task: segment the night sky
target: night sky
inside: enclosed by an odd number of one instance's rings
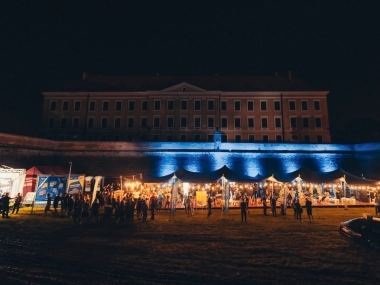
[[[272,75],[276,72],[285,76],[289,70],[297,77],[316,87],[331,91],[329,98],[329,108],[332,137],[334,142],[357,142],[380,141],[380,115],[378,111],[380,100],[380,1],[163,1],[11,1],[1,1],[0,8],[1,49],[0,132],[34,135],[39,121],[41,102],[40,92],[68,80],[81,78],[81,72],[86,71],[93,75],[204,75]]]

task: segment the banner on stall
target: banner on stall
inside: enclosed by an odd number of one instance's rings
[[[47,194],[50,194],[52,201],[57,195],[61,194],[61,196],[66,192],[67,180],[67,176],[57,176],[43,175],[39,175],[37,178],[36,199],[34,200],[39,201],[45,201],[47,197]]]
[[[85,176],[83,175],[70,175],[70,179],[68,185],[69,183],[68,192],[70,194],[78,194],[76,193],[81,192],[83,193],[85,182]]]
[[[196,194],[196,200],[197,206],[206,206],[207,202],[207,192],[205,191],[197,191]]]

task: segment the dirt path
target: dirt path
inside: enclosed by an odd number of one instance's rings
[[[32,214],[25,213],[8,219],[0,219],[0,270],[1,284],[277,284],[281,282],[287,284],[331,284],[335,282],[342,284],[376,284],[380,279],[380,262],[379,255],[340,236],[338,232],[338,222],[362,215],[363,209],[354,209],[347,210],[339,209],[319,209],[314,223],[296,222],[291,215],[284,219],[280,217],[263,216],[259,209],[250,210],[247,223],[241,223],[238,210],[230,210],[231,217],[223,220],[219,211],[215,211],[210,219],[206,219],[206,211],[197,211],[194,217],[188,217],[179,210],[175,216],[175,221],[168,221],[168,213],[157,213],[156,220],[144,223],[140,221],[129,222],[118,225],[113,220],[103,221],[96,225],[81,226],[73,223],[69,218],[45,217],[40,213]]]

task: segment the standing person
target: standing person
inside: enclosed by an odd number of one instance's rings
[[[91,207],[91,214],[95,221],[95,222],[99,222],[99,212],[100,204],[98,199],[95,199],[95,200]]]
[[[299,200],[296,200],[295,203],[296,215],[296,219],[300,221],[301,223],[302,221],[302,214],[303,210],[301,204],[300,205]]]
[[[142,199],[141,204],[142,220],[144,222],[146,222],[147,221],[148,207],[147,203],[145,199]]]
[[[53,202],[54,213],[57,213],[57,207],[58,209],[59,202],[61,199],[61,194],[59,193],[60,194],[56,195],[53,201]]]
[[[191,199],[190,208],[191,215],[192,217],[194,213],[194,209],[196,205],[196,199],[192,196],[191,195]]]
[[[191,204],[192,202],[190,196],[187,196],[185,199],[185,212],[189,218],[190,216],[191,214],[192,216],[191,211]]]
[[[51,193],[47,194],[47,201],[44,212],[45,214],[44,213],[45,217],[48,211],[49,211],[53,213],[51,209],[50,210],[52,200],[50,194]]]
[[[21,195],[19,192],[15,198],[14,206],[13,207],[12,214],[14,214],[15,210],[17,215],[19,210],[19,209],[22,199]]]
[[[264,195],[262,198],[263,209],[263,213],[266,217],[267,215],[267,207],[266,198]]]
[[[212,200],[211,196],[208,196],[207,203],[208,209],[208,213],[207,218],[209,218],[212,214],[212,209],[211,211],[212,205]]]
[[[170,196],[168,195],[166,195],[165,204],[164,209],[168,209],[169,212],[170,204]]]
[[[377,215],[380,211],[380,199],[379,194],[376,194],[375,203],[375,214]]]
[[[293,209],[294,213],[294,218],[297,219],[297,211],[295,203],[296,203],[296,199],[294,198],[292,201],[291,205]]]
[[[81,224],[84,224],[82,223],[88,221],[89,216],[89,212],[90,208],[89,200],[85,200],[82,205],[81,210]]]
[[[241,221],[243,222],[247,222],[247,205],[248,205],[245,199],[243,198],[240,203],[241,213]]]
[[[150,199],[150,203],[151,215],[151,220],[154,220],[155,213],[157,205],[157,198],[154,193],[153,193]]]
[[[142,209],[142,202],[144,201],[142,197],[139,197],[136,203],[136,213],[138,220],[141,220],[142,212],[141,213]]]
[[[3,196],[1,200],[2,204],[2,218],[9,218],[9,204],[10,200],[9,193],[6,193],[4,197]]]
[[[313,219],[312,210],[312,201],[310,197],[309,196],[306,200],[306,209],[310,224],[313,221],[311,220],[315,220]]]
[[[272,195],[270,199],[271,209],[273,217],[276,217],[276,198],[273,196]]]
[[[162,209],[163,200],[163,196],[162,193],[159,193],[157,198],[158,202],[157,206],[157,210],[159,213]]]

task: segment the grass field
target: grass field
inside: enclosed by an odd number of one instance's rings
[[[302,223],[295,221],[290,210],[286,219],[281,217],[263,216],[261,209],[251,209],[246,223],[241,222],[239,210],[230,210],[230,216],[222,216],[220,210],[213,210],[213,215],[207,219],[207,210],[198,210],[193,217],[187,217],[183,211],[179,210],[170,222],[168,212],[157,213],[155,221],[142,222],[138,220],[117,224],[112,220],[101,221],[101,223],[84,225],[74,224],[71,219],[52,216],[44,217],[42,212],[37,211],[31,214],[25,210],[17,215],[11,215],[11,219],[0,219],[0,276],[1,284],[280,284],[378,284],[380,280],[380,262],[379,253],[354,243],[338,234],[339,222],[362,215],[363,212],[373,212],[374,208],[350,208],[346,211],[342,208],[314,208],[314,223],[310,223],[305,219]]]

